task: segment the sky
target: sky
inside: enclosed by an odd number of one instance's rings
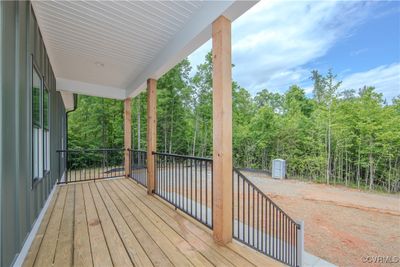
[[[389,102],[396,96],[400,95],[400,1],[297,1],[268,0],[259,2],[238,19],[232,23],[232,62],[235,66],[233,70],[233,79],[254,95],[263,89],[283,93],[293,84],[300,85],[310,97],[312,92],[311,70],[315,69],[324,74],[331,68],[342,83],[341,90],[348,89],[353,89],[357,90],[365,85],[375,86],[377,91],[383,94],[384,98]],[[192,66],[196,66],[204,61],[205,54],[211,50],[211,39],[189,56]]]

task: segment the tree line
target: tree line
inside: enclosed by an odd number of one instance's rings
[[[281,158],[287,160],[287,172],[289,177],[321,182],[396,192],[400,191],[400,95],[388,103],[374,87],[366,86],[356,90],[352,88],[341,88],[341,83],[330,69],[325,76],[315,70],[309,75],[314,84],[311,98],[306,94],[305,89],[293,84],[285,93],[275,93],[265,89],[253,96],[244,88],[233,81],[233,159],[236,167],[270,170],[272,159]],[[212,156],[212,53],[208,53],[203,63],[198,66],[195,75],[191,75],[191,64],[186,58],[157,81],[157,151],[204,157]],[[85,96],[79,96],[78,109],[69,115],[69,148],[102,148],[123,147],[123,101]],[[145,91],[132,99],[132,144],[134,149],[146,149],[146,128],[147,96]]]

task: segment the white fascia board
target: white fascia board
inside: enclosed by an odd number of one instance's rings
[[[126,94],[125,89],[107,86],[83,82],[61,78],[56,78],[57,87],[57,91],[66,91],[74,93],[79,94],[94,96],[109,98],[122,100],[125,99]]]
[[[126,97],[133,97],[137,95],[146,88],[147,79],[151,78],[156,79],[160,78],[165,73],[177,64],[195,50],[211,38],[211,28],[212,22],[222,15],[233,21],[259,1],[231,1],[206,1],[201,9],[193,17],[187,24],[168,44],[140,74],[130,83],[126,90]]]
[[[61,95],[64,105],[66,111],[68,111],[73,110],[75,106],[74,99],[74,93],[65,91],[60,91]]]

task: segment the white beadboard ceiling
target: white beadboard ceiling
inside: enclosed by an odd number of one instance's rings
[[[32,1],[33,6],[40,29],[56,76],[58,90],[97,96],[120,99],[134,96],[146,88],[146,79],[151,78],[157,79],[209,39],[211,35],[211,23],[222,14],[233,21],[258,1],[227,1]]]

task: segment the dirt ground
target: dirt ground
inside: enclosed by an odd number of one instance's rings
[[[264,174],[248,172],[243,172],[246,176],[293,218],[297,220],[303,220],[305,224],[305,247],[306,251],[317,256],[340,266],[400,266],[400,194],[392,195],[380,193],[365,192],[340,186],[332,186],[310,183],[294,180],[276,180]],[[365,261],[373,262],[376,256],[391,256],[393,264],[371,263]]]

